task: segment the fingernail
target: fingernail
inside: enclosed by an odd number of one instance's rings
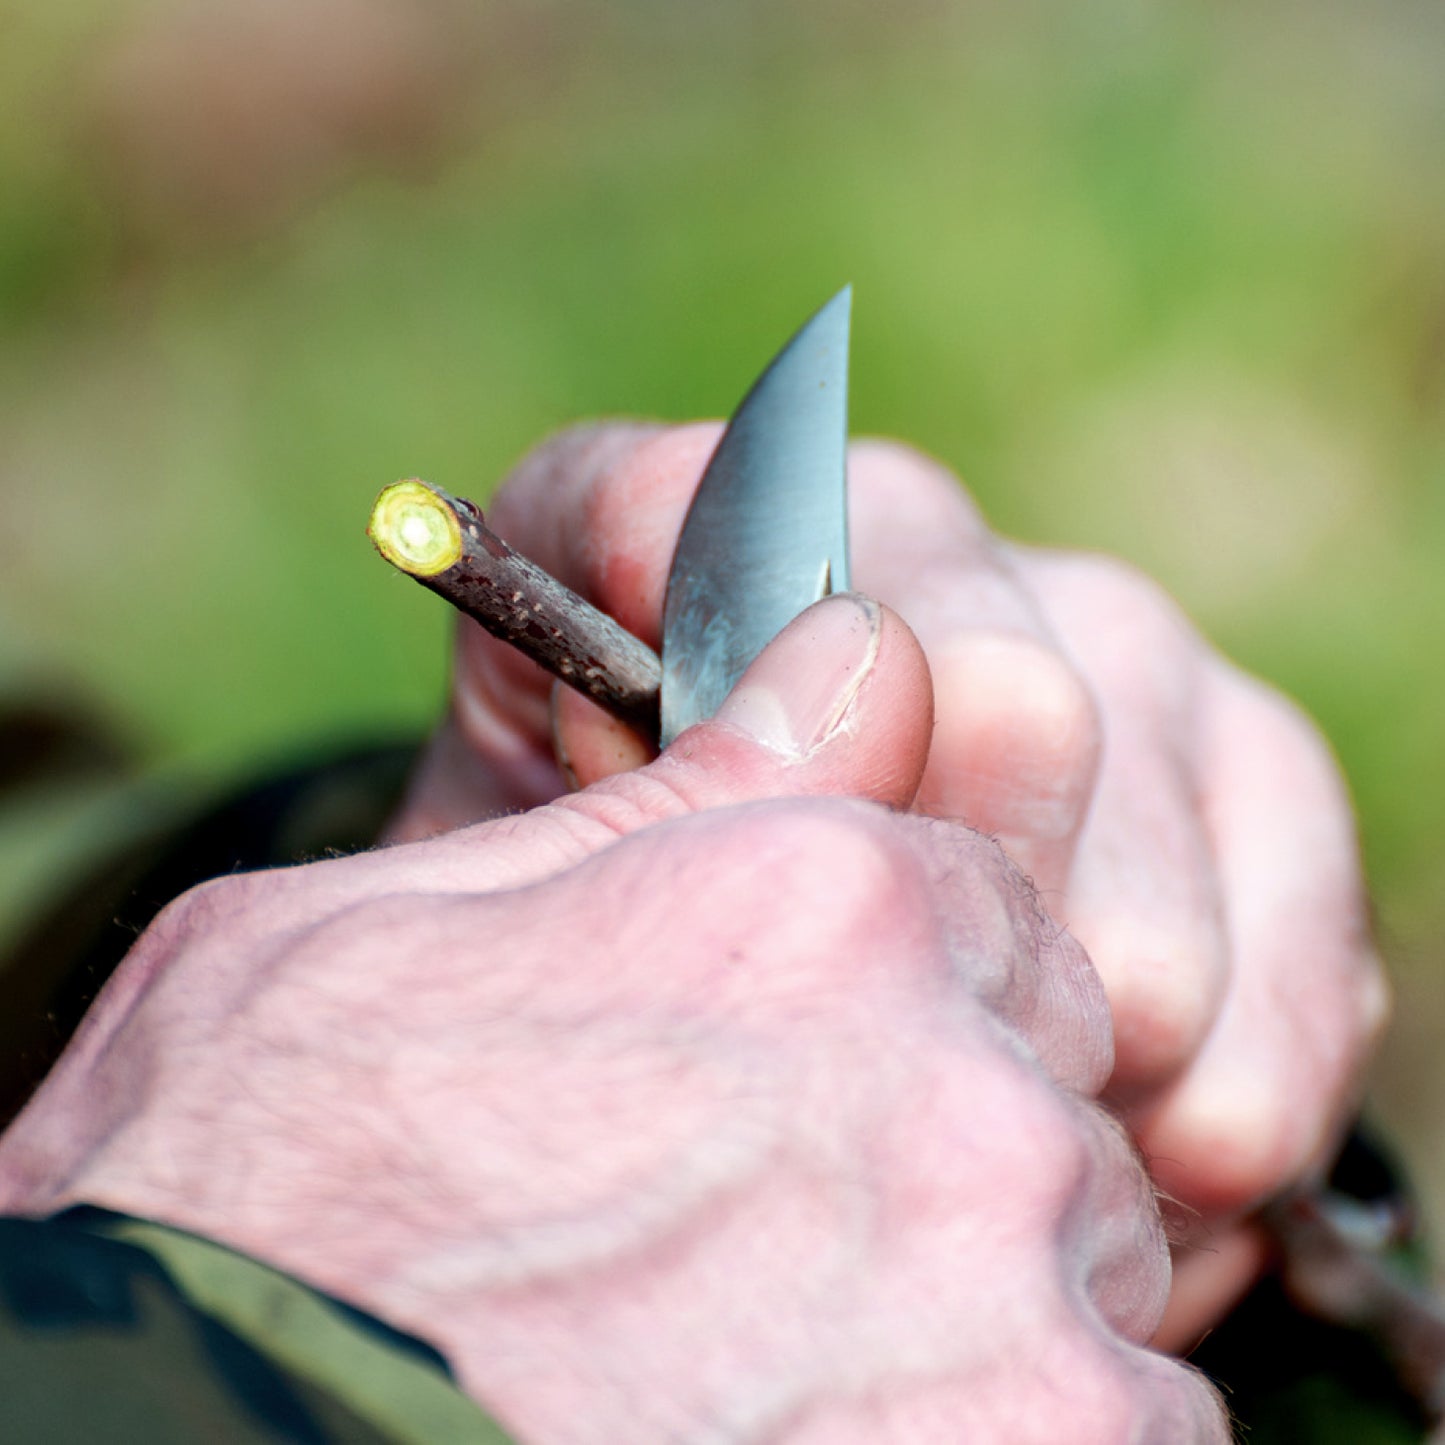
[[[881,633],[882,613],[876,603],[855,594],[841,594],[814,607],[793,622],[751,665],[718,711],[716,719],[746,733],[771,750],[795,760],[807,756],[846,728],[854,701],[876,659]]]

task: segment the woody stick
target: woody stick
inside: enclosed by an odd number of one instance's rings
[[[419,479],[395,482],[380,493],[371,514],[367,535],[386,560],[456,606],[493,635],[513,645],[560,680],[579,691],[655,742],[658,732],[661,665],[655,653],[617,623],[512,548],[488,527],[478,506]]]

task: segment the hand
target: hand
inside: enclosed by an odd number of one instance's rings
[[[1329,752],[1308,722],[1283,699],[1218,658],[1154,585],[1116,561],[1019,547],[992,535],[954,478],[905,449],[874,442],[853,448],[850,481],[855,583],[905,616],[925,647],[935,683],[938,722],[917,805],[923,813],[961,820],[996,837],[1038,886],[1052,914],[1090,950],[1112,1005],[1118,1061],[1109,1092],[1149,1157],[1156,1182],[1177,1202],[1172,1225],[1179,1243],[1174,1311],[1159,1339],[1183,1347],[1211,1325],[1257,1272],[1264,1242],[1246,1219],[1256,1204],[1325,1163],[1355,1100],[1361,1068],[1386,1013],[1386,994],[1370,940],[1349,804]],[[682,516],[718,434],[707,426],[664,431],[622,427],[567,433],[528,460],[491,509],[494,525],[516,545],[656,645],[667,569]],[[468,624],[460,630],[454,709],[396,831],[416,837],[501,806],[530,806],[564,786],[552,759],[554,738],[582,783],[646,759],[638,741],[609,719],[512,652]]]
[[[1107,1003],[1083,950],[1054,926],[1001,850],[969,829],[902,813],[923,773],[931,722],[928,668],[897,617],[848,596],[805,613],[756,663],[720,713],[648,766],[529,813],[357,857],[220,880],[183,897],[158,919],[105,990],[63,1061],[0,1145],[0,1208],[37,1214],[83,1200],[160,1219],[251,1252],[438,1344],[468,1388],[524,1439],[569,1442],[760,1438],[814,1445],[886,1438],[1225,1442],[1223,1412],[1200,1376],[1145,1348],[1168,1293],[1168,1252],[1147,1178],[1120,1129],[1093,1100],[1112,1067]]]

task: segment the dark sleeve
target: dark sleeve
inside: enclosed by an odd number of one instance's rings
[[[154,1224],[84,1207],[46,1220],[0,1219],[0,1438],[32,1445],[255,1445],[507,1445],[507,1438],[454,1383],[441,1357],[427,1345],[220,1245]]]
[[[47,1220],[0,1219],[0,1442],[34,1445],[246,1445],[277,1441],[345,1445],[501,1445],[507,1439],[454,1384],[441,1358],[427,1346],[255,1262],[212,1243],[158,1225],[83,1208]],[[279,865],[368,845],[400,794],[415,746],[371,748],[275,776],[137,837],[35,921],[0,972],[0,1123],[15,1113],[63,1047],[84,1011],[141,930],[167,901],[200,881],[233,871]]]
[[[227,874],[285,865],[369,847],[399,800],[418,749],[414,742],[363,748],[270,775],[213,800],[177,797],[168,805],[137,806],[139,815],[162,814],[159,821],[141,828],[36,915],[0,963],[0,1129],[14,1117],[60,1055],[86,1010],[141,932],[168,902],[199,883]]]

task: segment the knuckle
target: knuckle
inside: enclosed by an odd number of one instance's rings
[[[254,907],[264,887],[262,879],[271,875],[255,873],[237,873],[218,877],[194,886],[164,906],[147,927],[141,941],[144,948],[170,954],[176,953],[197,939],[223,929],[236,928]]]
[[[568,794],[534,815],[559,828],[563,833],[600,834],[617,839],[656,823],[682,818],[705,809],[709,800],[699,787],[699,779],[691,768],[672,766],[665,757],[658,766],[613,776],[582,793]]]
[[[1008,1106],[1008,1131],[994,1140],[998,1178],[1007,1185],[1016,1220],[1029,1221],[1041,1247],[1054,1255],[1061,1282],[1071,1297],[1090,1301],[1091,1317],[1102,1322],[1112,1337],[1143,1343],[1154,1334],[1167,1302],[1170,1278],[1169,1251],[1152,1184],[1125,1130],[1104,1110],[1062,1090],[1043,1087],[1035,1075],[1032,1087],[1020,1086]]]
[[[558,431],[526,454],[500,486],[490,507],[498,526],[513,523],[518,516],[528,513],[538,495],[549,497],[576,489],[587,492],[619,457],[634,448],[649,429],[631,424],[584,422]]]
[[[1341,767],[1326,737],[1303,707],[1268,683],[1220,659],[1214,676],[1215,706],[1224,722],[1217,746],[1225,748],[1237,745],[1235,740],[1247,737],[1252,754],[1269,762],[1273,787],[1292,796],[1294,810],[1318,818],[1321,827],[1328,828],[1337,847],[1353,845],[1352,810]]]
[[[1222,948],[1202,938],[1191,941],[1179,936],[1161,936],[1151,944],[1134,933],[1127,945],[1106,936],[1090,938],[1095,956],[1106,961],[1106,979],[1113,1011],[1116,1060],[1115,1088],[1126,1091],[1158,1087],[1179,1075],[1197,1057],[1215,1022],[1229,978]]]
[[[594,423],[563,430],[526,456],[498,490],[489,508],[492,526],[521,551],[566,583],[592,595],[606,590],[608,568],[621,565],[624,575],[617,584],[620,591],[636,590],[635,568],[663,549],[655,533],[675,528],[703,463],[689,460],[701,447],[691,428],[665,429],[638,423]],[[648,567],[648,589],[657,585]]]
[[[1077,1377],[1077,1392],[1073,1400],[1078,1412],[1079,1432],[1070,1436],[1083,1445],[1189,1445],[1193,1442],[1225,1441],[1223,1406],[1212,1388],[1197,1371],[1178,1361],[1140,1349],[1099,1341],[1091,1359],[1086,1352]]]
[[[1080,1102],[1046,1082],[1031,1059],[1024,1055],[1001,1117],[1007,1119],[1007,1130],[992,1138],[1000,1171],[1006,1171],[1010,1195],[1017,1200],[1022,1211],[1019,1217],[1033,1220],[1057,1249],[1065,1235],[1071,1239],[1094,1224],[1092,1195],[1098,1167],[1097,1146]]]
[[[1161,1323],[1172,1283],[1169,1246],[1154,1187],[1129,1136],[1119,1122],[1101,1110],[1094,1111],[1088,1182],[1088,1208],[1077,1214],[1072,1242],[1081,1284],[1100,1315],[1116,1334],[1138,1343],[1147,1343]]]
[[[1371,1054],[1388,1027],[1393,1007],[1393,992],[1379,955],[1373,946],[1364,946],[1354,951],[1354,994],[1355,1042],[1357,1055],[1361,1060]]]
[[[1192,630],[1178,605],[1162,585],[1138,566],[1114,556],[1092,553],[1070,555],[1069,564],[1078,572],[1078,584],[1092,593],[1097,603],[1124,617],[1137,619],[1139,624],[1165,628],[1177,633],[1187,633]]]
[[[1217,1389],[1200,1371],[1185,1362],[1147,1352],[1136,1352],[1134,1357],[1147,1377],[1147,1404],[1137,1417],[1129,1439],[1131,1445],[1225,1445],[1234,1438],[1230,1428],[1227,1408]]]
[[[1328,744],[1316,724],[1301,706],[1273,685],[1226,662],[1221,662],[1221,672],[1235,692],[1237,706],[1246,716],[1249,730],[1260,737],[1261,745],[1274,745],[1285,755],[1304,759],[1331,786],[1338,775],[1338,768]]]
[[[915,819],[915,825],[939,835],[927,853],[933,872],[931,879],[953,978],[1025,1049],[1055,1083],[1090,1098],[1107,1082],[1114,1064],[1113,1032],[1109,1003],[1100,978],[1084,948],[1048,914],[1035,887],[993,840],[943,823]]]
[[[861,515],[857,518],[860,537],[867,534],[863,520],[877,514],[887,519],[890,527],[924,524],[930,535],[941,523],[976,540],[992,535],[974,500],[957,477],[939,461],[907,445],[889,439],[869,438],[854,442],[849,450],[850,474],[850,503]]]
[[[873,974],[903,981],[911,964],[942,965],[943,954],[933,941],[933,906],[924,865],[898,825],[900,820],[880,806],[848,800],[790,800],[741,810],[737,821],[742,826],[726,856],[727,880],[719,885],[726,894],[773,901],[763,916],[779,945],[786,945],[797,967],[832,985]]]
[[[695,490],[702,472],[717,443],[720,429],[716,423],[701,422],[669,427],[626,425],[610,428],[611,444],[595,470],[587,501],[593,519],[600,519],[603,513],[656,506],[660,496],[672,504],[685,504]]]
[[[989,1003],[1019,1009],[1041,1000],[1042,991],[1056,983],[1066,985],[1069,992],[1091,997],[1098,992],[1088,954],[1049,913],[1037,888],[996,838],[935,818],[914,818],[913,823],[945,911],[950,943],[959,967],[972,984],[975,993]],[[1103,1008],[1102,994],[1094,1002]]]
[[[1331,1111],[1300,1107],[1298,1089],[1285,1087],[1283,1080],[1270,1074],[1246,1077],[1242,1069],[1227,1081],[1214,1077],[1206,1087],[1191,1086],[1187,1096],[1145,1137],[1158,1174],[1172,1195],[1210,1216],[1251,1208],[1304,1171],[1316,1159],[1333,1136]]]
[[[1151,1415],[1152,1393],[1119,1355],[1098,1341],[1090,1340],[1078,1353],[1079,1358],[1068,1376],[1072,1383],[1073,1405],[1078,1412],[1079,1432],[1074,1438],[1082,1445],[1101,1445],[1139,1438],[1141,1424]]]
[[[959,632],[935,650],[932,659],[941,735],[933,746],[961,768],[984,770],[972,792],[982,793],[1002,766],[1007,768],[1010,785],[1005,791],[1004,829],[1045,840],[1066,835],[1078,825],[1096,776],[1102,742],[1102,726],[1097,701],[1079,670],[1057,648],[1019,631]]]
[[[784,890],[791,896],[813,896],[826,901],[838,928],[849,934],[866,933],[896,934],[901,922],[924,901],[926,886],[923,864],[887,811],[876,805],[849,802],[839,806],[824,803],[792,810],[780,830]]]
[[[1022,552],[1024,570],[1038,583],[1052,624],[1094,671],[1146,697],[1177,689],[1204,645],[1185,615],[1161,585],[1133,565],[1109,557],[1091,554],[1038,553]]]
[[[573,537],[578,556],[578,570],[591,590],[611,601],[615,592],[624,608],[633,595],[657,595],[659,609],[667,566],[687,510],[720,434],[715,423],[698,423],[671,427],[622,427],[578,487],[580,524]],[[639,625],[630,614],[623,620]]]
[[[1034,1378],[1021,1390],[1018,1378],[1011,1383],[1019,1398],[1024,1400],[1012,1439],[1037,1440],[1068,1440],[1073,1445],[1181,1445],[1199,1438],[1192,1433],[1167,1434],[1162,1427],[1180,1416],[1173,1397],[1178,1394],[1183,1367],[1161,1360],[1164,1369],[1141,1364],[1139,1351],[1121,1346],[1082,1323],[1042,1343],[1032,1363]]]
[[[1273,1088],[1257,1103],[1257,1116],[1260,1120],[1254,1149],[1242,1152],[1238,1184],[1241,1199],[1251,1201],[1275,1192],[1285,1184],[1299,1178],[1320,1159],[1336,1138],[1334,1111],[1323,1108],[1315,1110],[1282,1107]]]
[[[1101,736],[1097,702],[1078,669],[1056,647],[1016,634],[999,638],[998,645],[1005,652],[1011,680],[1017,693],[1021,710],[1026,709],[1043,741],[1049,739],[1060,752],[1060,763],[1078,754],[1091,765]]]

